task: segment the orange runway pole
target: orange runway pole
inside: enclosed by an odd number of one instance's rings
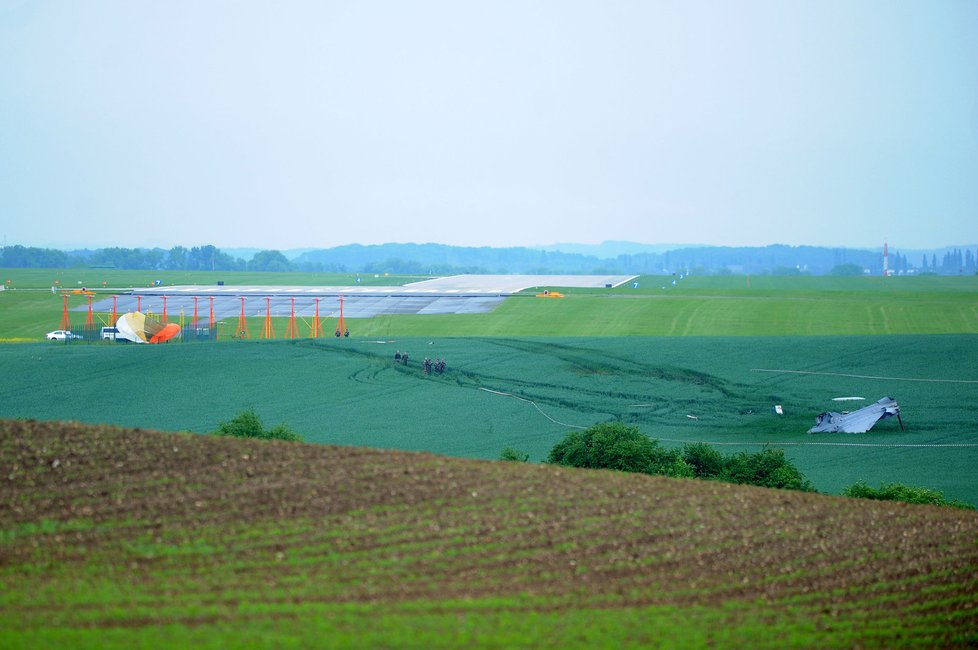
[[[295,306],[294,308],[295,299],[294,297],[290,298],[291,304],[291,313],[286,336],[290,339],[295,339],[297,334],[297,328],[295,314]]]
[[[68,312],[68,308],[67,304],[68,300],[68,295],[63,293],[63,312],[62,316],[60,329],[70,331],[71,326],[69,317]]]
[[[266,315],[263,330],[260,338],[265,339],[274,339],[275,337],[274,330],[272,324],[270,312],[270,297],[266,297]]]
[[[242,338],[250,338],[250,334],[248,330],[247,323],[245,316],[245,298],[241,296],[241,312],[239,317],[237,333],[236,335]]]
[[[322,336],[322,330],[320,318],[319,309],[320,298],[315,298],[315,314],[312,325],[311,332],[311,338],[317,338]]]
[[[161,297],[163,302],[162,315],[162,323],[165,324],[167,323],[167,298],[165,295]]]
[[[118,320],[117,315],[117,300],[118,296],[114,294],[113,298],[113,302],[112,319],[111,326],[115,326]]]
[[[194,309],[192,323],[192,328],[196,331],[198,324],[198,297],[194,295],[193,299],[194,303]]]
[[[88,309],[85,326],[86,330],[90,330],[94,329],[94,323],[92,307],[92,297],[88,295]]]
[[[211,296],[209,298],[209,331],[211,335],[216,342],[217,339],[217,334],[216,323],[213,304],[215,299]]]
[[[343,296],[342,293],[339,297],[339,306],[340,310],[338,324],[337,322],[336,336],[338,337],[343,335],[345,331],[345,322],[343,310]]]

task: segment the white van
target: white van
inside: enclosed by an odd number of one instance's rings
[[[119,332],[116,327],[101,327],[101,340],[110,340],[115,341]]]

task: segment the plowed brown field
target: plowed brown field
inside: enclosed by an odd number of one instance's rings
[[[462,460],[418,453],[233,439],[33,421],[2,421],[0,430],[0,646],[151,647],[187,643],[200,647],[246,646],[255,642],[297,646],[397,646],[632,645],[822,647],[929,645],[972,647],[978,642],[978,512],[857,500],[716,483],[512,463]]]

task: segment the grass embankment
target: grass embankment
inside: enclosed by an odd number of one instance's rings
[[[68,424],[0,421],[0,459],[5,487],[0,493],[0,645],[6,648],[69,647],[432,647],[836,647],[967,646],[978,641],[978,512],[848,499],[714,483],[353,448],[240,440]]]

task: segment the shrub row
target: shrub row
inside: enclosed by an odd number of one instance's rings
[[[547,463],[576,467],[608,469],[676,477],[689,477],[774,488],[816,492],[814,486],[785,456],[782,449],[765,449],[757,453],[741,452],[725,455],[707,443],[688,443],[680,449],[667,449],[635,428],[619,422],[607,422],[569,433],[551,449]],[[843,496],[975,509],[967,503],[946,499],[942,493],[936,490],[891,483],[875,489],[861,481],[844,489]],[[528,456],[509,449],[509,460],[527,460]]]
[[[550,450],[547,463],[584,468],[599,468],[675,477],[691,477],[776,488],[814,492],[814,487],[784,455],[780,449],[766,449],[757,453],[740,452],[732,455],[723,455],[712,446],[702,443],[687,444],[681,450],[664,448],[655,440],[641,433],[636,427],[617,422],[609,422],[595,425],[583,430],[570,432]]]

